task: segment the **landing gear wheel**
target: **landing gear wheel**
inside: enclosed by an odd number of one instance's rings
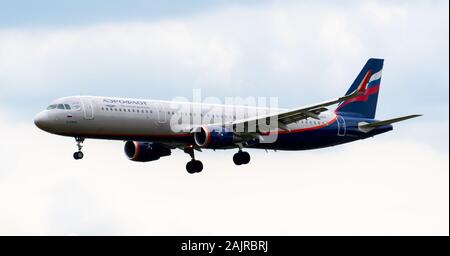
[[[242,152],[242,162],[243,160],[242,164],[248,164],[250,161],[250,154],[247,152]]]
[[[233,158],[233,162],[237,165],[239,165],[248,164],[250,161],[250,154],[247,152],[239,151],[238,153],[234,154]]]
[[[203,165],[201,161],[197,160],[195,160],[194,163],[194,168],[197,173],[201,172],[203,169]]]
[[[188,173],[192,174],[195,173],[194,167],[193,165],[193,161],[189,161],[186,165],[186,169]]]
[[[188,173],[192,174],[201,172],[203,169],[203,165],[201,161],[197,160],[190,160],[186,165],[186,169]]]
[[[240,153],[235,153],[237,154],[234,154],[233,158],[233,162],[237,165],[242,165],[242,161]]]
[[[83,158],[84,156],[84,155],[80,150],[79,152],[75,152],[73,155],[73,156],[75,160],[79,160]]]

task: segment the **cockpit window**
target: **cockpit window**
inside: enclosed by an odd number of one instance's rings
[[[81,109],[80,104],[79,102],[67,102],[69,103],[53,104],[49,105],[47,108],[47,110],[52,110],[56,109],[61,110],[67,110],[78,111]]]
[[[73,103],[72,106],[73,109],[78,110],[81,108],[79,103]]]

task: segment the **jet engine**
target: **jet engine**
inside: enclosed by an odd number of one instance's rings
[[[171,150],[161,145],[160,143],[146,142],[126,141],[124,148],[125,153],[130,160],[140,162],[145,162],[157,160],[161,157],[171,155]]]
[[[204,148],[224,148],[231,147],[235,145],[235,143],[242,141],[232,130],[222,127],[201,126],[197,128],[194,132],[194,140],[197,146]]]

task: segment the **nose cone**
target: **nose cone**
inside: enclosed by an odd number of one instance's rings
[[[49,121],[48,114],[43,111],[43,112],[38,113],[35,117],[34,120],[35,125],[39,128],[43,130],[47,130],[49,127]]]

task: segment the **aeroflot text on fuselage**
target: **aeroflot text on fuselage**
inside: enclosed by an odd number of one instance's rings
[[[114,99],[104,99],[102,100],[106,103],[110,103],[117,104],[117,103],[122,104],[139,105],[147,105],[147,103],[146,101],[132,100]]]
[[[294,109],[267,108],[263,107],[214,104],[199,104],[194,96],[194,102],[181,102],[86,96],[74,96],[57,99],[35,117],[35,123],[40,129],[51,133],[75,138],[78,149],[72,156],[77,160],[82,159],[84,155],[81,150],[85,139],[102,139],[126,141],[124,147],[125,154],[131,161],[144,162],[156,161],[162,157],[170,156],[173,150],[181,149],[192,158],[186,165],[186,170],[190,173],[197,173],[203,171],[203,163],[196,158],[195,152],[200,152],[206,149],[231,149],[237,150],[233,157],[233,162],[238,166],[250,163],[250,155],[245,149],[249,148],[271,150],[305,150],[321,148],[347,143],[372,137],[393,130],[393,123],[420,116],[411,115],[379,121],[375,118],[381,81],[383,65],[383,59],[369,59],[344,95],[331,100]],[[265,125],[268,121],[271,125]]]

